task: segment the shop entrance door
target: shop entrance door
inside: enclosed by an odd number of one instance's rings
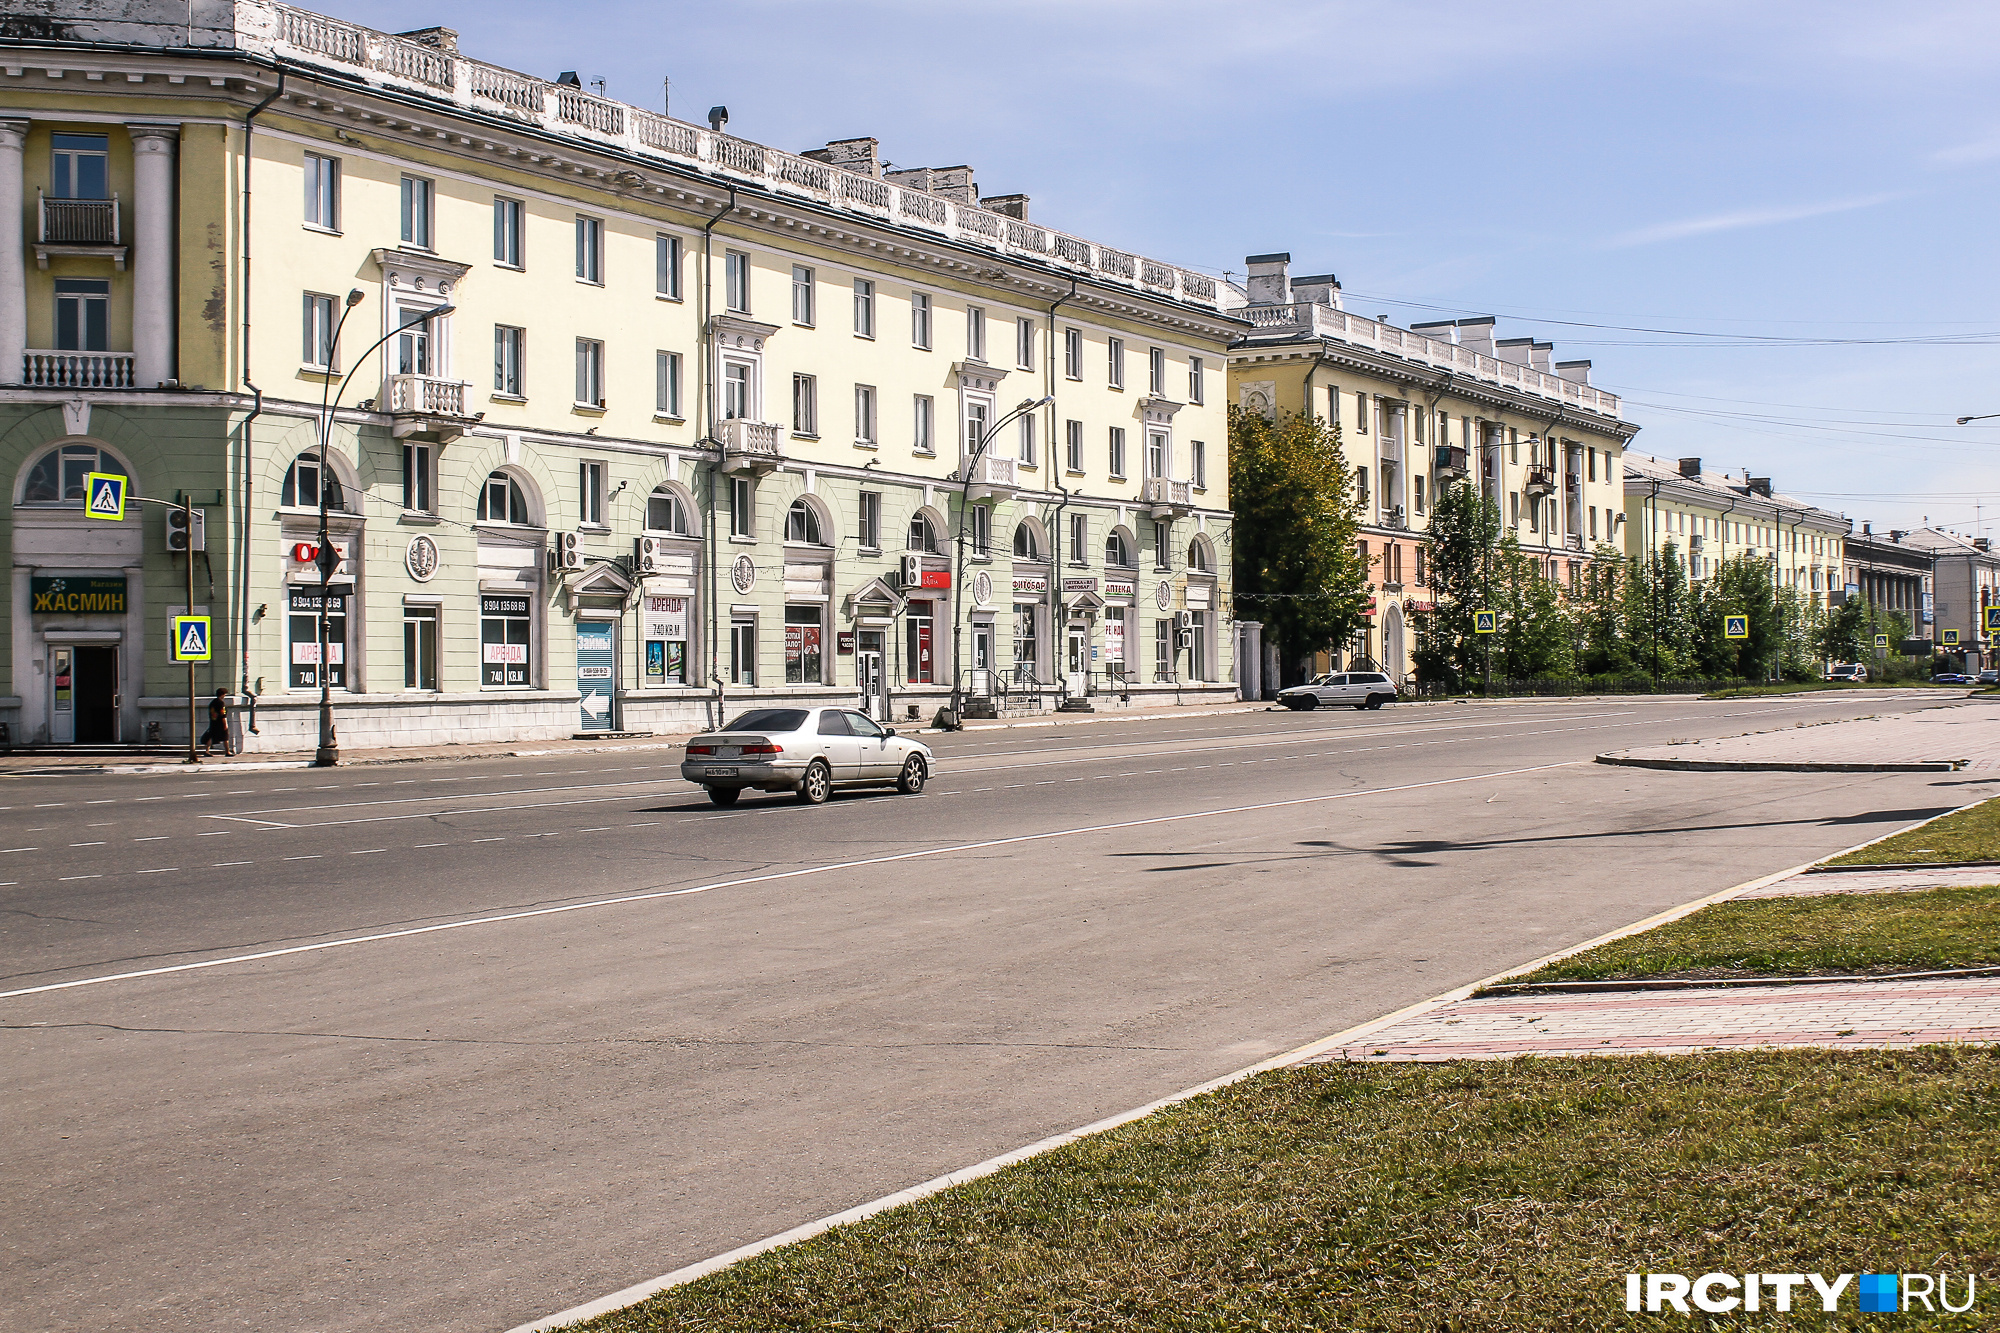
[[[973,627],[972,659],[969,686],[971,695],[976,698],[990,698],[993,692],[992,673],[992,648],[993,628],[991,622],[976,622]]]
[[[884,666],[884,636],[881,630],[862,630],[857,632],[856,665],[856,681],[861,697],[863,711],[870,717],[878,720],[887,717],[886,680]]]
[[[579,620],[577,624],[577,685],[580,696],[579,730],[585,732],[614,730],[616,723],[616,622]]]
[[[1086,692],[1089,663],[1088,628],[1081,624],[1069,626],[1067,631],[1066,666],[1066,692],[1071,697],[1082,697]]]
[[[110,744],[119,740],[118,648],[111,646],[66,646],[50,648],[51,706],[51,740],[57,743]]]

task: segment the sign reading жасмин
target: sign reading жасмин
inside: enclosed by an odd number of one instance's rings
[[[36,576],[31,579],[31,612],[37,614],[124,614],[127,610],[127,578],[120,576]]]

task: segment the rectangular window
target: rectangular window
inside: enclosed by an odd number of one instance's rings
[[[1108,472],[1111,479],[1123,479],[1125,474],[1126,431],[1121,427],[1113,427],[1109,429],[1108,444]]]
[[[1173,621],[1165,619],[1159,619],[1154,621],[1155,681],[1164,681],[1173,679],[1174,656],[1173,637]]]
[[[730,361],[724,364],[723,401],[725,419],[747,419],[749,415],[750,397],[750,368],[746,363]]]
[[[1080,420],[1067,420],[1066,425],[1066,467],[1069,472],[1080,473],[1084,470],[1084,426]]]
[[[576,402],[581,405],[603,408],[605,401],[604,378],[604,345],[600,340],[576,339]]]
[[[107,135],[57,133],[52,136],[51,179],[51,197],[61,199],[109,199],[108,155],[109,139]]]
[[[1156,397],[1164,396],[1166,373],[1166,354],[1163,348],[1154,347],[1149,350],[1149,394]]]
[[[927,395],[915,395],[913,401],[913,448],[916,453],[935,454],[934,429],[934,399]]]
[[[1357,391],[1355,397],[1356,407],[1355,424],[1357,433],[1364,434],[1368,433],[1369,427],[1368,396],[1364,393]]]
[[[730,630],[729,661],[730,683],[754,687],[756,683],[756,621],[750,618],[732,619]]]
[[[816,290],[815,273],[811,267],[794,265],[792,269],[791,292],[791,317],[794,324],[805,326],[815,325]]]
[[[876,419],[876,391],[873,386],[855,385],[855,440],[857,444],[873,447],[877,444]]]
[[[1016,343],[1017,367],[1021,369],[1032,369],[1034,365],[1035,341],[1035,326],[1032,319],[1020,316],[1017,320],[1017,336]]]
[[[1206,489],[1206,455],[1205,442],[1198,440],[1190,442],[1192,482],[1196,489]]]
[[[967,321],[966,328],[967,337],[966,354],[968,359],[985,362],[986,342],[985,311],[981,308],[968,307],[966,314]]]
[[[517,269],[523,267],[523,236],[524,206],[522,201],[496,196],[493,202],[494,217],[493,258],[495,263]]]
[[[1087,565],[1089,556],[1088,539],[1088,519],[1086,515],[1078,514],[1070,517],[1070,561],[1078,565]]]
[[[496,393],[517,397],[524,396],[525,329],[496,324],[494,339],[495,369],[494,389]]]
[[[531,600],[528,596],[486,594],[481,596],[482,684],[487,687],[524,688],[531,684],[532,631]]]
[[[434,607],[406,607],[403,614],[404,629],[405,689],[435,692],[438,688],[438,658],[439,636],[438,610]]]
[[[304,160],[304,220],[306,224],[330,231],[339,230],[339,159],[307,153]]]
[[[330,371],[334,368],[334,332],[336,321],[337,302],[334,296],[306,293],[304,299],[303,361],[306,365]]]
[[[319,688],[321,591],[318,586],[288,588],[289,685],[292,690],[315,690]],[[345,593],[335,592],[327,595],[325,633],[327,684],[336,689],[345,688],[345,648],[347,641],[347,599]]]
[[[1203,404],[1205,395],[1204,374],[1204,360],[1200,357],[1191,357],[1189,363],[1189,402],[1198,405]]]
[[[1146,477],[1151,478],[1165,478],[1169,476],[1170,458],[1168,436],[1162,432],[1148,432],[1146,456]]]
[[[911,296],[912,327],[911,332],[913,347],[928,350],[932,347],[932,299],[928,294],[919,292]]]
[[[1037,606],[1033,603],[1017,603],[1014,607],[1014,641],[1013,656],[1016,682],[1028,683],[1038,680],[1036,672],[1038,658],[1036,628]]]
[[[417,513],[429,513],[433,511],[431,496],[433,471],[432,446],[428,444],[405,442],[403,449],[402,506],[405,511]]]
[[[1124,344],[1122,339],[1112,338],[1108,340],[1107,364],[1108,368],[1108,385],[1115,389],[1122,389],[1124,385]]]
[[[984,402],[976,401],[969,401],[964,404],[966,413],[964,437],[965,441],[964,450],[968,457],[986,441],[988,409]]]
[[[603,526],[604,464],[598,461],[581,461],[579,465],[579,524],[586,526]]]
[[[970,537],[972,548],[976,554],[985,555],[990,552],[991,542],[991,508],[981,505],[975,505],[970,508],[971,530]]]
[[[787,605],[785,612],[785,681],[789,684],[818,684],[823,682],[823,639],[822,608],[816,605]]]
[[[798,434],[817,436],[816,378],[812,376],[796,373],[793,377],[792,400],[793,431]]]
[[[1598,510],[1596,506],[1590,506],[1588,512],[1588,525],[1590,538],[1595,542],[1598,538]]]
[[[682,418],[682,356],[677,352],[659,351],[656,355],[656,414],[672,418]]]
[[[1031,414],[1019,418],[1019,461],[1026,466],[1035,466],[1037,462],[1036,418]]]
[[[644,683],[649,686],[684,685],[687,680],[688,614],[689,598],[645,595],[641,601],[644,650]]]
[[[584,282],[599,285],[603,284],[603,223],[601,219],[578,215],[575,221],[576,278]]]
[[[1520,523],[1520,497],[1519,492],[1509,492],[1509,525],[1518,527]]]
[[[933,601],[919,600],[910,602],[904,615],[906,630],[905,656],[907,681],[911,683],[933,683],[935,679],[935,666]]]
[[[746,252],[726,251],[725,262],[725,297],[727,309],[733,313],[746,314],[751,313],[751,268],[750,257]]]
[[[405,244],[428,249],[433,244],[434,183],[428,179],[406,175],[401,178],[401,222],[400,239]]]
[[[730,481],[730,536],[735,537],[754,537],[754,494],[751,479],[741,476],[731,476]]]
[[[672,300],[681,300],[682,243],[680,237],[663,234],[656,234],[656,296]]]
[[[1426,513],[1426,478],[1422,475],[1414,475],[1412,478],[1414,511],[1418,516]]]
[[[1165,571],[1171,568],[1171,531],[1170,522],[1166,520],[1156,520],[1151,523],[1153,531],[1156,571]]]
[[[1587,480],[1594,482],[1597,478],[1597,452],[1594,447],[1587,449]]]
[[[860,547],[872,550],[880,549],[880,526],[881,496],[879,492],[863,491],[859,493],[858,523],[859,527],[857,537]]]
[[[1419,586],[1427,585],[1427,546],[1423,544],[1416,544],[1415,549],[1415,583]]]
[[[871,339],[875,336],[875,290],[873,281],[856,278],[853,283],[853,331],[858,336]]]
[[[56,350],[108,351],[108,319],[110,283],[104,280],[56,279],[55,284],[55,346]]]
[[[1077,328],[1066,328],[1064,334],[1064,367],[1066,377],[1072,380],[1081,380],[1083,360],[1083,332]]]
[[[1107,677],[1113,680],[1123,680],[1125,672],[1126,607],[1119,606],[1108,606],[1103,611],[1104,638],[1103,649],[1104,667]]]
[[[1356,503],[1365,506],[1369,501],[1370,496],[1369,483],[1369,469],[1365,467],[1358,467],[1354,469]]]

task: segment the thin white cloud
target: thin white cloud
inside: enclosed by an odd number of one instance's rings
[[[1607,241],[1604,248],[1616,249],[1654,244],[1729,231],[1780,224],[1873,207],[1899,197],[1899,193],[1883,193],[1868,196],[1804,205],[1745,210],[1658,224],[1628,232]]]
[[[1933,165],[1947,167],[1975,164],[2000,158],[2000,134],[1968,142],[1937,150],[1928,155],[1928,161]]]

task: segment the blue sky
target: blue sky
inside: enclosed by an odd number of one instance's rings
[[[1882,528],[1923,522],[1992,533],[2000,516],[2000,421],[1955,427],[1956,415],[2000,411],[2000,313],[1992,255],[2000,155],[2000,5],[1814,3],[1266,4],[1015,0],[995,5],[734,0],[725,6],[439,0],[426,4],[321,0],[313,6],[389,31],[434,23],[457,28],[466,54],[548,77],[572,68],[623,100],[658,108],[665,75],[680,119],[727,103],[732,133],[794,151],[835,138],[874,135],[897,166],[973,164],[985,194],[1028,193],[1037,221],[1194,268],[1241,271],[1244,254],[1287,249],[1298,273],[1338,272],[1351,310],[1407,322],[1464,313],[1500,315],[1502,336],[1548,336],[1561,357],[1594,360],[1594,382],[1624,394],[1641,450],[1774,477],[1776,487]]]

